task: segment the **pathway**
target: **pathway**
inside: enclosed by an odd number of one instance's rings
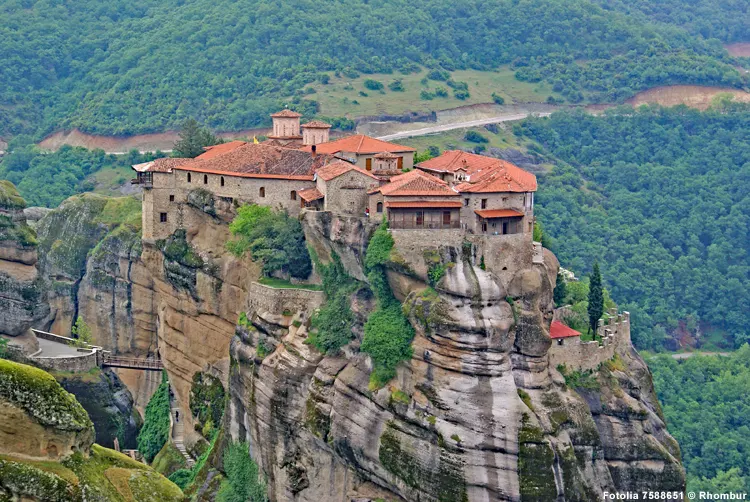
[[[722,356],[726,357],[732,354],[729,352],[705,352],[697,351],[694,352],[675,353],[671,355],[672,358],[680,360],[689,358],[696,355],[705,356]]]
[[[38,338],[39,347],[42,351],[34,356],[37,357],[50,357],[73,356],[79,356],[83,354],[78,351],[76,347],[48,340],[42,338]]]
[[[171,435],[173,444],[180,452],[184,456],[188,468],[192,468],[195,464],[194,460],[187,451],[184,445],[184,420],[177,420],[179,410],[179,407],[175,407],[174,399],[170,401],[171,407],[171,420],[172,428]]]
[[[378,137],[378,139],[385,141],[389,141],[411,137],[424,135],[452,130],[481,126],[489,124],[521,120],[526,118],[531,115],[544,117],[551,114],[548,112],[537,113],[527,112],[509,114],[475,120],[438,125],[422,128],[403,131]]]

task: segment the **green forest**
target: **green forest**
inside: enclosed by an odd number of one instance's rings
[[[648,364],[653,373],[655,387],[662,405],[669,431],[679,441],[688,477],[687,491],[706,491],[714,493],[743,492],[750,493],[750,395],[747,391],[750,387],[750,347],[746,344],[729,357],[706,356],[696,356],[680,361],[665,355],[648,359]]]
[[[375,72],[410,73],[420,66],[450,71],[467,68],[487,70],[510,64],[520,81],[546,80],[569,102],[621,101],[639,90],[663,84],[688,83],[741,87],[747,84],[721,43],[748,38],[748,6],[741,0],[727,1],[717,8],[710,0],[661,2],[609,0],[510,0],[449,2],[445,0],[323,1],[301,0],[297,2],[180,0],[126,0],[64,2],[56,0],[1,0],[0,11],[0,134],[4,139],[26,132],[39,137],[54,130],[78,127],[85,132],[120,135],[166,130],[192,116],[213,129],[236,130],[267,122],[268,113],[285,104],[312,116],[318,105],[306,85],[338,73],[348,77]]]
[[[661,349],[668,334],[700,334],[699,343],[718,330],[724,348],[738,347],[749,339],[750,289],[750,191],[750,106],[733,104],[703,112],[683,107],[667,109],[658,107],[623,108],[595,116],[584,113],[557,113],[549,118],[531,119],[516,127],[516,133],[536,140],[556,164],[552,171],[539,177],[536,212],[562,265],[578,275],[587,275],[596,260],[600,262],[605,285],[620,308],[632,312],[634,342],[638,348]]]

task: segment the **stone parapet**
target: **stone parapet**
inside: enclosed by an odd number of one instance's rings
[[[248,289],[248,313],[253,312],[260,314],[265,312],[276,315],[281,315],[285,312],[293,313],[300,312],[311,312],[321,306],[325,300],[325,294],[321,291],[293,288],[276,288],[253,282]]]
[[[606,325],[604,320],[600,320],[597,333],[601,341],[581,341],[579,337],[564,339],[562,346],[554,341],[549,350],[550,366],[555,367],[563,364],[569,368],[577,370],[596,370],[600,364],[613,358],[615,354],[622,354],[631,347],[630,328],[630,314],[626,311],[620,314],[614,309],[610,309]]]

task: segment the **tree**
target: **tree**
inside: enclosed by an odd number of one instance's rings
[[[87,325],[81,316],[79,316],[76,321],[71,330],[71,332],[77,339],[75,343],[76,347],[86,347],[92,343],[93,339],[91,328]]]
[[[4,338],[0,338],[0,358],[5,358],[7,357],[8,349],[8,339]]]
[[[558,272],[557,277],[556,285],[553,292],[553,296],[554,302],[557,307],[561,306],[564,301],[567,294],[567,287],[566,283],[565,278],[562,273]]]
[[[598,322],[603,313],[604,305],[604,301],[601,276],[598,262],[595,261],[589,284],[588,306],[589,326],[590,331],[595,333],[598,325]]]
[[[202,148],[220,143],[222,141],[211,133],[208,129],[201,127],[196,120],[191,118],[187,120],[182,124],[179,136],[181,138],[174,144],[173,153],[176,157],[193,158],[205,152]]]

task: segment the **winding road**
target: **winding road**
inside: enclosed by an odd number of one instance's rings
[[[481,126],[489,124],[513,121],[521,120],[526,118],[531,115],[540,116],[550,116],[549,112],[536,113],[528,112],[523,113],[519,113],[503,115],[481,119],[461,122],[457,122],[409,130],[381,136],[377,138],[384,141],[388,141],[406,138],[416,136],[420,136],[452,130]]]

